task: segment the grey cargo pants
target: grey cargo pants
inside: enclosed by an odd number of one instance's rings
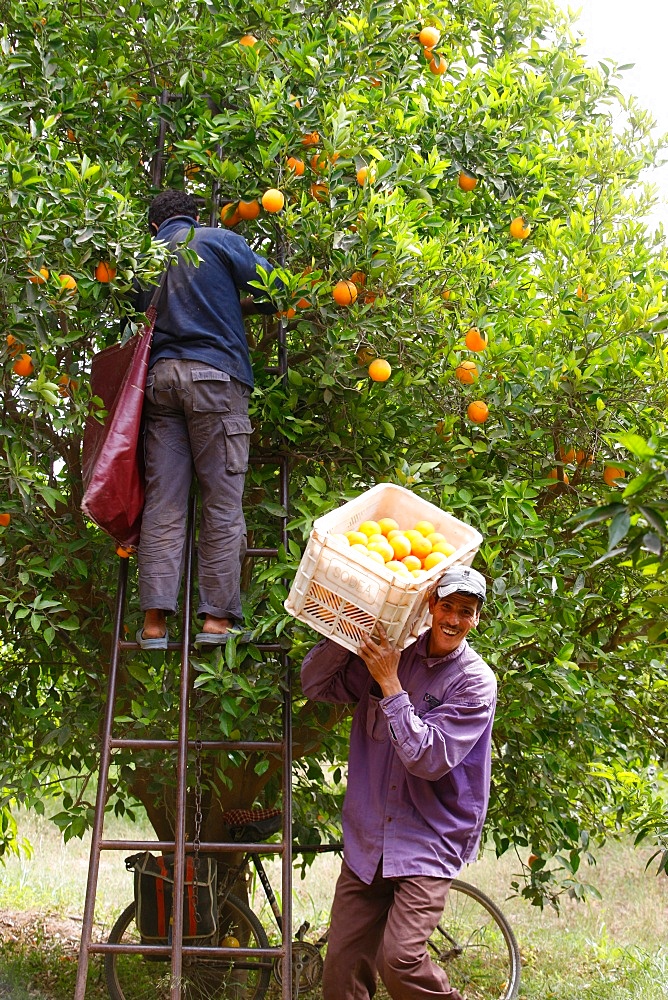
[[[225,373],[198,361],[165,359],[157,361],[149,373],[144,407],[146,471],[146,498],[138,550],[140,607],[143,612],[154,607],[171,613],[177,609],[186,533],[188,497],[194,472],[201,490],[201,511],[197,550],[199,597],[198,614],[241,620],[240,571],[246,548],[246,527],[241,505],[252,429],[248,416],[249,387]]]

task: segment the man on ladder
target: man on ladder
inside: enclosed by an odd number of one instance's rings
[[[243,621],[240,592],[240,569],[246,550],[246,527],[241,505],[252,429],[248,416],[248,401],[254,384],[242,315],[252,312],[273,314],[276,307],[249,284],[259,279],[258,266],[271,273],[271,265],[253,251],[241,236],[228,230],[200,226],[197,200],[186,192],[170,189],[160,192],[149,208],[149,226],[157,239],[175,244],[193,233],[187,247],[199,255],[198,267],[182,259],[168,269],[164,290],[159,301],[151,351],[144,408],[146,472],[146,496],[138,553],[140,606],[145,620],[135,639],[143,649],[167,649],[168,639],[166,615],[177,610],[186,529],[188,496],[194,469],[202,496],[198,551],[199,615],[205,620],[195,639],[196,646],[224,644],[235,624]],[[240,291],[250,297],[241,301]]]

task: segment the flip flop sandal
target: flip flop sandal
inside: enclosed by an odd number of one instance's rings
[[[210,646],[212,647],[225,645],[230,638],[236,638],[238,643],[248,643],[252,641],[252,632],[232,629],[220,634],[210,633],[199,633],[195,635],[194,642],[195,646]]]
[[[147,638],[143,636],[143,628],[139,628],[136,633],[136,640],[141,649],[146,650],[167,650],[169,638],[167,631],[164,636],[153,638]]]

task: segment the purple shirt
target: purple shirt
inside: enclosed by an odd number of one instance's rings
[[[426,633],[402,652],[398,675],[404,691],[384,699],[362,660],[331,640],[324,639],[309,652],[302,665],[302,687],[308,699],[339,703],[358,703],[352,721],[347,788],[343,810],[343,823],[346,863],[359,878],[370,885],[382,856],[384,877],[420,875],[453,878],[476,854],[488,805],[491,762],[491,735],[496,699],[496,679],[491,670],[466,641],[445,657],[428,658]]]

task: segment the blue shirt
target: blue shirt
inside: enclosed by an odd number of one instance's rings
[[[347,787],[343,811],[345,858],[349,867],[363,881],[370,885],[382,856],[384,877],[420,875],[452,879],[477,853],[489,798],[491,762],[491,734],[496,701],[496,679],[490,668],[464,640],[455,651],[440,658],[427,657],[427,632],[401,653],[398,675],[404,691],[383,699],[363,660],[331,640],[323,640],[307,655],[302,666],[302,687],[307,698],[337,703],[356,703],[351,732]]]
[[[182,261],[168,268],[166,284],[159,302],[150,358],[150,365],[163,358],[198,360],[224,372],[252,387],[254,382],[240,303],[240,294],[258,296],[260,291],[248,283],[258,280],[257,265],[269,272],[273,269],[265,259],[254,253],[242,236],[225,229],[202,227],[191,217],[180,216],[167,219],[158,230],[157,239],[166,242],[184,240],[192,227],[195,231],[189,246],[201,259],[198,267]],[[255,303],[261,312],[273,314],[276,308],[271,301]]]

